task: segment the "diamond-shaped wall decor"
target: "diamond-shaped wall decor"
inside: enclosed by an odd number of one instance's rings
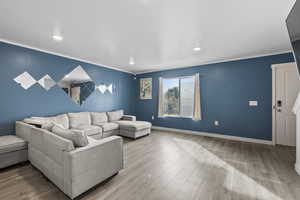
[[[106,86],[104,85],[100,85],[99,84],[98,89],[103,95],[106,90]]]
[[[103,94],[107,91],[112,94],[113,92],[113,85],[111,84],[107,86],[108,85],[102,84],[100,86],[99,84],[96,88]]]
[[[94,92],[95,88],[95,84],[86,71],[80,66],[78,66],[71,72],[63,77],[57,84],[57,85],[61,87],[66,94],[77,104],[83,104],[90,95]]]
[[[113,85],[111,84],[107,87],[107,91],[111,93],[112,95],[113,91]]]
[[[32,86],[37,82],[28,72],[25,72],[21,74],[14,79],[15,83],[16,82],[22,87],[26,90]]]
[[[57,84],[56,83],[48,74],[46,75],[37,82],[46,90],[49,90],[50,89]]]

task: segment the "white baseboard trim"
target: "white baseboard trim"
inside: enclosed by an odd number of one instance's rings
[[[181,133],[195,135],[211,137],[225,139],[229,140],[246,142],[253,143],[263,144],[270,145],[274,145],[272,141],[266,140],[257,139],[247,138],[242,137],[225,135],[221,134],[204,132],[187,130],[178,129],[155,126],[152,126],[153,131],[154,130],[167,131]],[[299,173],[300,171],[300,166],[299,168]]]
[[[300,163],[295,163],[295,170],[298,174],[299,176],[300,174]]]

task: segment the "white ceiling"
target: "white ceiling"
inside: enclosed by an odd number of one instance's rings
[[[285,20],[295,0],[168,0],[91,0],[87,1],[79,0],[51,0],[46,1],[36,0],[0,0],[0,38],[9,41],[25,45],[102,65],[136,73],[189,66],[231,59],[283,52],[291,49],[285,24]],[[52,41],[53,33],[60,33],[64,38],[62,42]],[[135,65],[129,65],[130,56],[134,58]],[[202,51],[196,52],[192,50],[197,46],[201,47]]]

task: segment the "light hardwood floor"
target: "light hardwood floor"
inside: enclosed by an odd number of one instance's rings
[[[279,146],[272,146],[238,142],[213,138],[175,133],[153,131],[152,135],[134,141],[126,139],[124,146],[125,169],[115,176],[104,182],[77,198],[85,200],[140,200],[144,199],[155,200],[180,200],[201,199],[205,200],[214,199],[218,200],[237,199],[261,200],[300,199],[300,178],[294,170],[295,154],[295,148]],[[37,200],[64,199],[69,199],[51,183],[44,178],[40,172],[28,163],[11,167],[0,171],[0,200],[15,200],[19,199],[26,200],[33,199]]]

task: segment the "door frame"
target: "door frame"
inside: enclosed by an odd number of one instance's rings
[[[275,108],[276,104],[276,69],[284,67],[286,67],[286,64],[291,63],[296,63],[294,62],[290,62],[286,63],[274,64],[271,65],[272,73],[272,144],[275,145],[276,145],[276,135],[277,137],[276,130],[276,112]]]

